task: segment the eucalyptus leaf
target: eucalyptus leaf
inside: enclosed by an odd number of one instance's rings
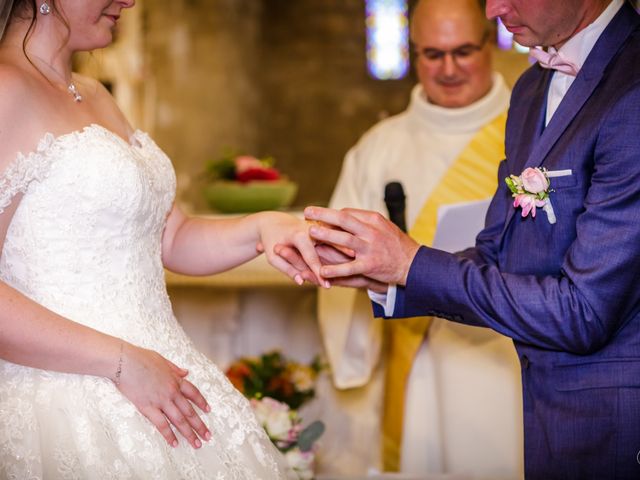
[[[298,445],[301,451],[304,452],[310,451],[312,447],[314,442],[324,433],[325,429],[324,422],[317,420],[312,423],[308,425],[305,429],[300,432],[298,439]]]

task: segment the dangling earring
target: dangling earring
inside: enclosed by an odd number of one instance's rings
[[[51,8],[49,5],[46,0],[42,2],[39,7],[39,11],[42,15],[46,15],[50,14],[51,10]]]

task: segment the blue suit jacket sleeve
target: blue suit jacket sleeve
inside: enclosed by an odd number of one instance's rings
[[[394,316],[438,315],[467,324],[490,327],[518,341],[542,348],[581,354],[593,352],[608,342],[624,324],[639,313],[640,308],[640,160],[640,89],[636,84],[594,123],[593,144],[579,146],[590,153],[576,160],[590,175],[572,193],[553,192],[562,207],[564,195],[579,195],[574,211],[557,211],[558,220],[575,223],[575,236],[559,256],[545,236],[551,227],[538,223],[547,221],[541,211],[535,220],[516,217],[507,227],[500,220],[512,202],[505,185],[500,187],[489,209],[487,227],[479,236],[476,248],[456,256],[422,246],[412,264],[406,287],[398,289]],[[525,228],[528,220],[531,233],[527,240],[517,244],[509,241],[509,229]],[[552,274],[525,274],[536,271],[536,265],[554,262],[561,266]],[[500,266],[504,255],[518,260],[522,268],[509,270]],[[499,174],[501,184],[507,173],[503,164]]]

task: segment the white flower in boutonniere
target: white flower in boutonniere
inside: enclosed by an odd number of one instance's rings
[[[547,215],[549,223],[554,224],[556,220],[555,214],[548,194],[551,192],[549,178],[547,170],[543,168],[533,168],[529,167],[524,170],[520,176],[512,175],[504,179],[514,198],[513,206],[522,209],[522,218],[530,215],[535,218],[537,208],[542,208]]]

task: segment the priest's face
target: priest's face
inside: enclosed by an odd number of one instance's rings
[[[412,18],[411,29],[411,38],[416,55],[416,72],[426,95],[431,103],[447,108],[460,108],[472,104],[488,93],[492,84],[491,29],[477,0],[422,0],[417,5]]]
[[[514,36],[514,40],[524,46],[552,46],[559,48],[572,36],[595,20],[611,1],[609,0],[487,0],[486,11],[487,18],[495,18],[500,17],[505,26]]]

